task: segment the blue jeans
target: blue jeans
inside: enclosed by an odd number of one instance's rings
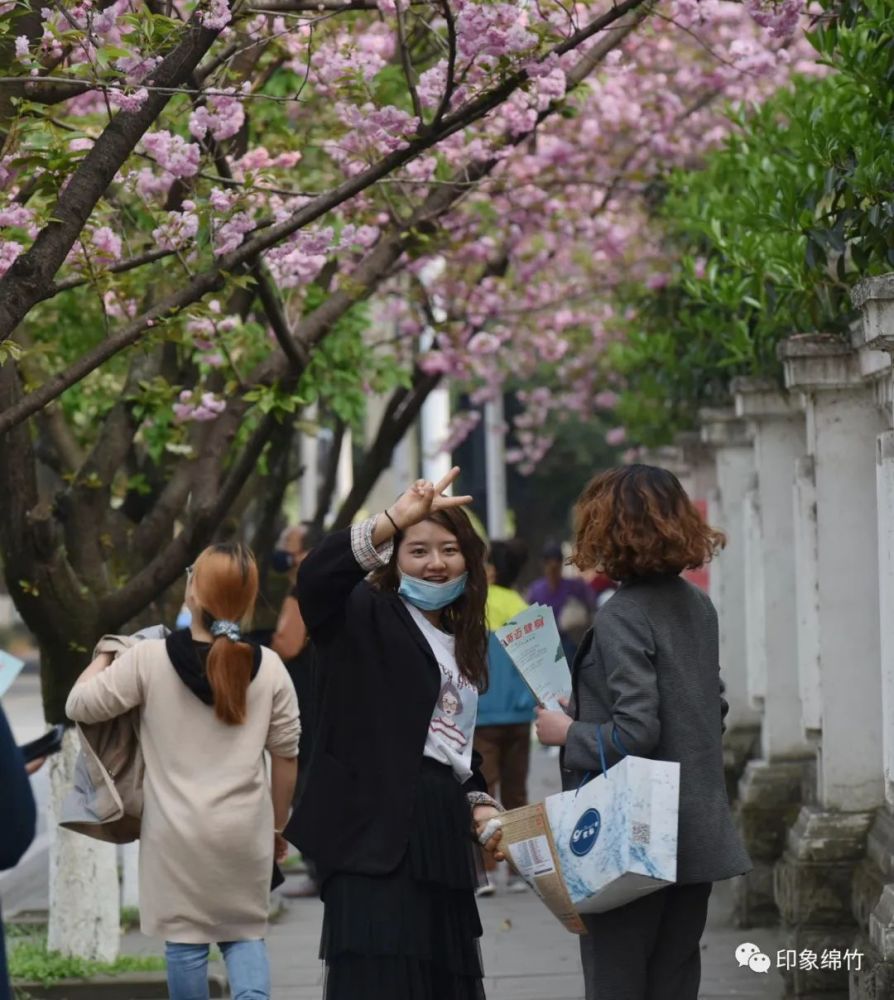
[[[270,1000],[270,976],[265,941],[263,939],[218,943],[226,964],[232,1000]],[[170,1000],[208,1000],[209,996],[207,968],[208,964],[209,945],[166,942],[167,975]]]

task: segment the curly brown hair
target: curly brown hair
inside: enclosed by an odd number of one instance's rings
[[[455,636],[455,650],[457,665],[462,676],[473,684],[482,692],[486,690],[488,682],[487,654],[488,636],[485,618],[485,608],[487,597],[487,581],[485,565],[486,546],[475,530],[467,514],[459,507],[433,511],[427,519],[436,523],[456,537],[461,552],[465,560],[468,577],[464,593],[444,609],[441,620],[442,629]],[[400,573],[397,562],[399,548],[404,534],[399,531],[394,538],[394,548],[389,564],[373,572],[370,583],[379,589],[397,591],[400,584]]]
[[[576,537],[572,562],[581,569],[596,569],[617,580],[676,574],[699,567],[710,560],[726,543],[725,535],[707,525],[675,476],[665,469],[638,464],[608,470],[594,477],[581,494],[575,508]]]

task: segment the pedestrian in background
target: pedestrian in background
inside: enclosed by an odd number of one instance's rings
[[[331,533],[305,558],[298,573],[298,601],[327,680],[318,733],[319,749],[312,760],[302,801],[288,828],[289,840],[317,861],[323,881],[324,919],[320,952],[326,962],[325,1000],[484,1000],[479,940],[482,932],[474,894],[477,884],[473,827],[480,836],[498,810],[487,793],[472,747],[479,688],[487,683],[484,546],[462,508],[471,498],[442,495],[460,472],[456,468],[436,485],[419,479],[389,509],[349,529]]]
[[[297,694],[301,720],[299,751],[300,768],[293,803],[296,807],[304,787],[314,746],[314,736],[325,679],[318,669],[315,656],[298,602],[297,577],[299,567],[308,553],[322,538],[322,532],[308,522],[285,527],[278,540],[273,555],[272,565],[275,571],[285,573],[289,584],[289,589],[283,601],[271,642],[272,649],[282,658],[293,682]],[[303,898],[319,895],[320,884],[313,859],[306,856],[303,860],[307,870],[307,877],[297,882],[291,878],[281,892],[287,898]]]
[[[101,723],[139,706],[141,746],[145,762],[144,801],[140,835],[140,911],[142,932],[165,939],[169,990],[171,1000],[205,1000],[208,996],[207,962],[210,943],[218,943],[223,954],[234,1000],[269,1000],[270,978],[265,942],[273,861],[284,857],[288,846],[281,835],[289,813],[295,783],[300,722],[294,687],[279,657],[270,650],[242,641],[240,621],[250,615],[257,595],[258,573],[253,555],[241,544],[220,544],[204,549],[188,576],[185,602],[191,613],[191,626],[161,639],[144,639],[111,662],[103,653],[85,670],[69,695],[65,711],[75,722]],[[271,777],[268,783],[265,750],[271,754]]]
[[[4,712],[0,707],[0,872],[16,866],[34,839],[36,828],[36,808],[25,763],[14,739]],[[10,1000],[11,995],[7,967],[2,920],[0,916],[0,1000]],[[36,762],[30,770],[35,770],[41,762]]]
[[[532,722],[536,700],[493,632],[528,606],[514,586],[527,558],[527,548],[521,540],[492,540],[487,558],[488,590],[486,614],[490,634],[488,649],[488,688],[479,701],[474,747],[482,756],[481,769],[488,786],[488,792],[508,810],[526,805]],[[509,891],[524,891],[526,886],[521,878],[511,875],[507,884]],[[493,895],[496,887],[490,878],[478,891],[479,896]],[[497,864],[489,852],[485,857],[487,873],[494,873]]]
[[[597,605],[596,595],[582,578],[563,576],[564,558],[561,546],[553,541],[544,546],[541,558],[543,574],[530,585],[526,594],[529,605],[537,603],[549,606],[553,611],[567,661],[571,663],[581,638],[589,626]]]
[[[700,941],[705,925],[712,882],[746,873],[752,866],[734,825],[725,787],[721,734],[726,705],[721,696],[717,614],[708,596],[679,575],[709,561],[726,539],[706,525],[674,475],[657,467],[633,465],[602,472],[589,483],[577,503],[574,562],[581,570],[596,569],[621,582],[617,593],[601,610],[572,667],[572,698],[567,712],[538,710],[537,733],[545,744],[562,746],[563,787],[572,788],[601,771],[599,745],[601,737],[609,767],[627,754],[680,763],[680,784],[677,883],[613,910],[583,917],[588,933],[580,939],[587,1000],[697,1000],[700,980]]]

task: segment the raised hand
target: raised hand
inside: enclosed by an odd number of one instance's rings
[[[444,491],[454,482],[460,473],[460,468],[455,466],[437,483],[420,479],[407,489],[395,503],[388,508],[388,514],[398,529],[402,530],[422,521],[434,511],[470,504],[473,499],[470,495],[454,497],[444,495]]]

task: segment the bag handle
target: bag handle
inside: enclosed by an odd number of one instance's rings
[[[608,766],[606,760],[603,736],[601,730],[601,725],[597,724],[596,729],[596,735],[597,745],[603,776],[607,775]],[[576,793],[592,778],[592,772],[588,771],[584,775],[579,784]]]

